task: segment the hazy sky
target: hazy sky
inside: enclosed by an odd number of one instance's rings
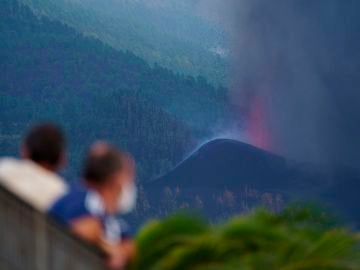
[[[257,120],[269,134],[269,140],[273,145],[274,149],[295,158],[329,163],[344,163],[359,167],[360,161],[360,90],[360,55],[359,51],[360,39],[360,20],[359,15],[360,1],[352,0],[347,1],[339,0],[296,1],[280,0],[275,2],[264,0],[223,0],[222,19],[235,35],[233,46],[235,53],[233,64],[232,89],[234,102],[239,108],[238,113],[243,114],[241,118],[254,111],[253,105],[262,108],[254,108],[258,118],[249,116],[251,121]]]

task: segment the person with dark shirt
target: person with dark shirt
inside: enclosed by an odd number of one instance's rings
[[[99,246],[108,256],[108,263],[111,268],[120,269],[124,267],[133,257],[135,253],[134,245],[128,232],[128,227],[123,221],[118,218],[118,215],[126,213],[130,211],[134,208],[136,199],[135,172],[134,163],[129,155],[104,142],[100,142],[95,144],[91,147],[85,162],[83,173],[84,182],[74,187],[65,195],[56,202],[49,210],[49,215],[59,222],[69,227],[72,232],[89,243]]]

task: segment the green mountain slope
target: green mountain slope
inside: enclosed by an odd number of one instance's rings
[[[110,0],[103,2],[92,0],[55,0],[19,0],[27,3],[38,16],[44,14],[49,18],[56,19],[74,27],[86,35],[102,40],[116,48],[125,49],[132,52],[145,51],[152,48],[161,54],[167,50],[170,61],[169,65],[160,65],[154,64],[154,68],[161,71],[163,79],[167,80],[167,86],[159,91],[159,87],[152,85],[158,81],[149,73],[148,81],[144,81],[146,90],[142,84],[137,83],[137,87],[142,91],[144,96],[159,105],[165,110],[185,122],[193,128],[200,130],[209,128],[209,122],[213,128],[220,120],[225,118],[227,91],[222,87],[214,88],[202,77],[194,78],[184,75],[174,77],[172,73],[159,66],[170,66],[177,69],[173,61],[180,54],[194,53],[193,63],[196,68],[213,67],[217,70],[220,70],[216,64],[203,62],[195,57],[202,57],[198,44],[193,48],[187,49],[181,43],[184,38],[185,29],[192,29],[187,35],[195,34],[187,39],[206,44],[206,38],[191,32],[198,27],[190,27],[187,22],[183,27],[179,27],[179,23],[169,24],[169,20],[161,14],[168,14],[159,7],[154,8],[148,5],[143,1],[116,1]],[[176,11],[183,10],[182,5],[176,5],[169,14],[173,14],[177,19]],[[170,36],[170,32],[178,38],[173,40]],[[140,53],[147,61],[152,59]],[[187,86],[182,85],[182,81],[187,81]],[[202,59],[212,59],[207,56]],[[110,42],[107,38],[115,39]],[[166,7],[166,11],[172,10]],[[116,13],[112,10],[116,8]],[[173,34],[178,32],[182,34]]]
[[[14,154],[22,132],[33,122],[43,119],[55,120],[64,125],[71,138],[70,153],[71,170],[68,174],[74,176],[74,171],[86,146],[95,139],[108,139],[125,147],[135,155],[139,162],[139,172],[142,179],[147,179],[164,172],[180,160],[192,145],[194,138],[194,129],[190,129],[184,122],[162,109],[148,98],[153,93],[160,96],[164,102],[168,100],[187,108],[186,98],[196,100],[192,93],[198,93],[205,90],[219,91],[203,81],[176,75],[169,71],[158,67],[152,68],[142,60],[130,53],[123,53],[115,50],[96,39],[85,37],[72,29],[58,22],[42,17],[36,17],[30,9],[14,0],[2,0],[0,12],[0,135],[0,150],[2,154]],[[193,107],[193,117],[197,113]]]
[[[198,76],[200,75],[215,83],[225,84],[227,80],[227,60],[224,54],[220,53],[218,48],[227,48],[225,35],[220,28],[195,12],[196,2],[187,1],[123,0],[108,0],[104,1],[92,0],[21,0],[34,10],[37,14],[46,15],[61,21],[77,29],[84,34],[98,38],[117,49],[128,50],[152,63],[157,63],[162,66],[187,75]]]

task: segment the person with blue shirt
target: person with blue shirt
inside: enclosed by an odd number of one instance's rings
[[[96,245],[102,249],[108,257],[108,265],[113,269],[121,269],[129,263],[135,254],[135,248],[128,232],[128,226],[118,218],[119,214],[124,214],[130,212],[135,206],[136,199],[135,168],[134,163],[129,155],[104,142],[98,142],[91,147],[85,161],[83,173],[84,182],[74,187],[65,195],[58,200],[49,210],[49,215],[59,222],[69,227],[72,232],[89,243]]]

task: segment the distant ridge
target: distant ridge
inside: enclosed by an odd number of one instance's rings
[[[131,152],[138,161],[138,175],[140,179],[148,179],[173,167],[193,145],[194,131],[188,124],[167,109],[167,105],[174,100],[186,111],[185,104],[191,107],[185,99],[200,100],[190,97],[191,93],[197,93],[207,90],[215,90],[205,83],[192,78],[185,78],[167,70],[150,66],[143,60],[128,52],[117,51],[96,39],[87,37],[53,18],[38,16],[28,7],[17,0],[2,0],[0,11],[0,116],[0,155],[16,155],[22,133],[34,122],[43,121],[54,121],[62,125],[69,136],[69,168],[65,173],[70,182],[77,179],[77,173],[87,146],[94,141],[99,139],[108,140]],[[199,110],[192,108],[193,120]],[[197,115],[202,119],[203,112]]]

